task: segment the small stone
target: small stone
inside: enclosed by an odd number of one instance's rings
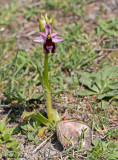
[[[20,147],[23,151],[24,148],[24,145],[21,143],[20,145],[19,143],[19,149]]]
[[[75,119],[71,119],[73,120],[68,120],[62,121],[57,124],[56,131],[58,139],[63,146],[64,147],[71,145],[77,145],[79,144],[79,141],[82,141],[82,145],[81,148],[82,150],[86,150],[89,149],[92,141],[92,135],[91,128],[85,124],[85,123]],[[82,136],[82,138],[79,137]],[[70,143],[71,141],[71,144]]]

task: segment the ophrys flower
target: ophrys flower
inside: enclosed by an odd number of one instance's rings
[[[40,37],[33,38],[35,39],[32,41],[36,42],[43,43],[43,47],[44,53],[49,54],[51,50],[51,53],[55,53],[56,49],[56,44],[55,43],[65,40],[61,37],[59,37],[57,36],[58,32],[55,32],[51,33],[51,25],[47,24],[45,26],[45,33],[41,32],[39,32],[40,36]]]

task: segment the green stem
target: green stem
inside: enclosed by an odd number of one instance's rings
[[[44,80],[45,90],[44,88],[46,100],[47,112],[48,119],[51,121],[53,120],[52,105],[51,101],[50,88],[48,81],[48,54],[45,54],[44,67]]]

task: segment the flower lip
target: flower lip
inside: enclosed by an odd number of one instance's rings
[[[44,53],[49,54],[51,50],[51,53],[55,53],[56,47],[55,43],[51,41],[53,40],[51,38],[47,38],[43,46],[44,50]]]
[[[53,46],[46,46],[47,49],[53,49]]]

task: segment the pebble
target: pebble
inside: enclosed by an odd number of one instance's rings
[[[92,135],[91,128],[83,122],[80,121],[75,119],[71,119],[73,120],[68,120],[62,121],[57,124],[56,131],[58,139],[63,146],[64,147],[72,145],[79,145],[80,141],[83,141],[82,142],[82,144],[81,149],[84,150],[88,150],[90,147],[92,140]],[[83,135],[82,138],[81,137],[79,141],[79,137],[82,135]]]

